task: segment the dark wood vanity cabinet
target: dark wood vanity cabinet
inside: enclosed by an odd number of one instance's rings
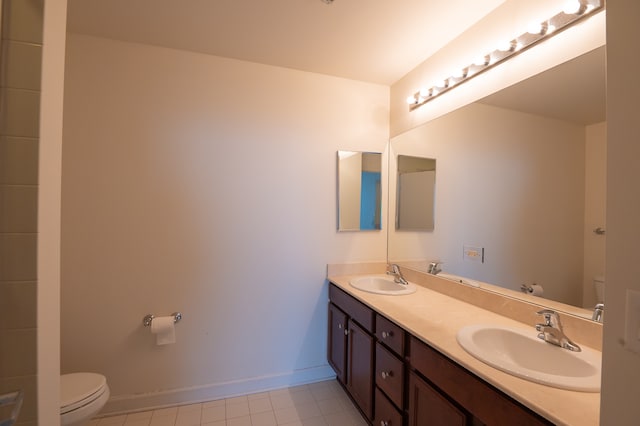
[[[484,381],[415,337],[411,335],[407,357],[411,371],[408,409],[410,426],[436,425],[447,424],[500,426],[505,425],[531,426],[552,425],[551,423]]]
[[[329,291],[329,316],[328,359],[338,378],[366,418],[373,426],[475,426],[510,425],[527,426],[552,424],[426,344],[383,316],[375,312],[331,283]]]
[[[375,341],[373,336],[374,312],[369,308],[331,284],[330,288],[328,348],[328,359],[330,364],[336,372],[338,379],[344,386],[365,416],[370,421],[373,417],[373,393],[374,381],[373,376]]]

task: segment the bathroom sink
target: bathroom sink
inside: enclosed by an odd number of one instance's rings
[[[414,293],[416,290],[416,286],[413,282],[406,285],[394,282],[394,278],[387,275],[371,275],[369,276],[355,278],[350,281],[350,285],[360,290],[372,293],[388,295],[404,295]]]
[[[490,325],[474,325],[460,329],[457,334],[457,340],[461,347],[473,356],[486,364],[510,374],[534,382],[558,388],[587,392],[600,392],[601,362],[601,354],[594,350],[583,347],[581,352],[575,352],[550,344],[538,338],[533,326],[531,331]]]

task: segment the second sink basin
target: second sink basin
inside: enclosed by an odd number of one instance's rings
[[[350,279],[350,285],[360,290],[372,293],[390,295],[402,295],[414,293],[416,290],[416,285],[412,283],[406,285],[394,282],[394,278],[389,275],[372,275]]]
[[[467,352],[481,361],[493,367],[513,375],[535,382],[558,388],[588,392],[600,392],[601,364],[601,354],[596,351],[583,347],[581,352],[573,352],[548,343],[538,338],[533,326],[530,333],[522,330],[490,325],[474,325],[460,329],[457,335],[457,341]]]

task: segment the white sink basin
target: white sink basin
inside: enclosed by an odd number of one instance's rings
[[[601,353],[582,346],[582,352],[573,352],[548,343],[538,338],[537,333],[533,327],[530,332],[522,330],[490,325],[475,325],[461,328],[457,334],[457,341],[467,352],[486,364],[510,374],[535,382],[558,388],[587,392],[600,392],[601,364]]]
[[[371,275],[369,276],[361,277],[350,280],[350,285],[360,290],[372,293],[388,295],[404,295],[414,293],[416,290],[416,286],[413,282],[406,285],[394,282],[394,277],[387,275]]]

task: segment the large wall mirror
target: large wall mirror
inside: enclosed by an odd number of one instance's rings
[[[338,231],[381,230],[382,226],[381,180],[382,154],[373,152],[338,151],[337,155],[338,209]]]
[[[469,278],[519,292],[521,286],[535,283],[543,287],[542,297],[577,307],[593,309],[597,299],[593,278],[604,275],[605,235],[593,231],[604,227],[606,186],[605,46],[593,51],[393,138],[390,144],[390,160],[402,154],[437,159],[438,169],[435,197],[435,215],[438,223],[433,232],[399,232],[389,226],[388,250],[389,260],[425,270],[431,260],[443,261],[443,272]],[[484,259],[463,257],[463,247],[484,248]],[[394,183],[389,182],[390,200],[394,199]]]

